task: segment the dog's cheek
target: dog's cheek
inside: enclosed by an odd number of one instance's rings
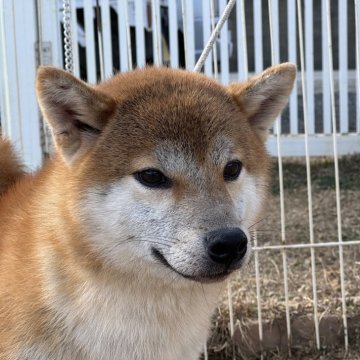
[[[265,195],[264,179],[261,177],[252,175],[244,169],[243,169],[240,180],[230,185],[229,190],[235,205],[235,210],[243,226],[247,229],[255,223],[262,209],[264,201]]]
[[[164,236],[164,226],[167,222],[166,214],[168,213],[172,202],[162,192],[162,190],[152,190],[146,189],[129,177],[107,186],[100,186],[95,189],[91,189],[83,199],[81,207],[83,221],[88,233],[90,240],[98,247],[115,249],[121,253],[128,250],[145,253],[149,248],[149,243],[158,237],[159,235]]]

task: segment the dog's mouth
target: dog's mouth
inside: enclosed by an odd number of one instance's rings
[[[219,282],[223,281],[226,277],[232,273],[232,270],[226,269],[224,271],[217,273],[211,273],[204,275],[206,274],[199,276],[195,276],[184,274],[176,269],[172,266],[170,264],[162,253],[158,250],[154,248],[151,249],[152,254],[156,260],[157,260],[163,265],[169,268],[176,273],[181,276],[187,279],[195,281],[204,283]]]

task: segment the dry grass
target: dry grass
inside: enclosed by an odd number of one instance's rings
[[[337,225],[336,202],[334,186],[334,164],[328,159],[318,159],[311,163],[314,230],[314,242],[337,241]],[[306,183],[306,170],[303,160],[294,159],[284,164],[286,243],[309,243],[308,201]],[[331,315],[341,316],[341,292],[339,270],[339,249],[335,248],[319,248],[315,250],[316,280],[316,287],[318,299],[318,312],[320,317]],[[285,300],[282,252],[273,250],[259,252],[261,292],[261,308],[264,321],[283,318],[285,313]],[[341,208],[343,240],[360,240],[360,155],[340,159]],[[309,249],[296,249],[286,252],[288,276],[290,316],[313,314],[313,287],[311,279],[311,261]],[[237,326],[253,323],[258,319],[254,265],[252,262],[245,271],[237,274],[232,281],[234,315]],[[360,246],[344,246],[346,302],[349,317],[360,314]],[[232,359],[233,348],[229,334],[229,314],[226,293],[214,319],[214,333],[209,342],[209,359]],[[269,214],[258,226],[258,245],[280,244],[280,202],[278,192],[277,165],[274,164],[272,194],[269,200],[267,213]],[[319,352],[314,350],[314,342],[307,347],[292,349],[292,357],[296,359],[360,359],[359,351],[360,347],[359,338],[350,339],[350,352],[345,358],[342,347],[336,349],[326,348]],[[288,356],[275,350],[265,355],[265,359],[282,359]],[[236,358],[243,358],[240,351],[236,349]]]

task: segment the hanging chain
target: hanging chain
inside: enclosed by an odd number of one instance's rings
[[[73,71],[72,43],[71,34],[71,12],[70,1],[72,0],[63,0],[63,12],[64,34],[64,50],[65,66],[65,70],[72,73]]]

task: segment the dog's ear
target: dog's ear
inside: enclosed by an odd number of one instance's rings
[[[92,146],[114,111],[115,107],[114,101],[109,97],[95,88],[88,85],[63,70],[51,67],[40,67],[37,73],[36,84],[37,95],[41,110],[52,131],[54,141],[57,149],[67,163],[70,163],[83,154]]]
[[[296,66],[289,63],[283,63],[269,68],[245,82],[236,84],[229,84],[228,89],[253,128],[261,139],[265,141],[275,120],[287,103],[287,99],[292,90],[296,76]]]

